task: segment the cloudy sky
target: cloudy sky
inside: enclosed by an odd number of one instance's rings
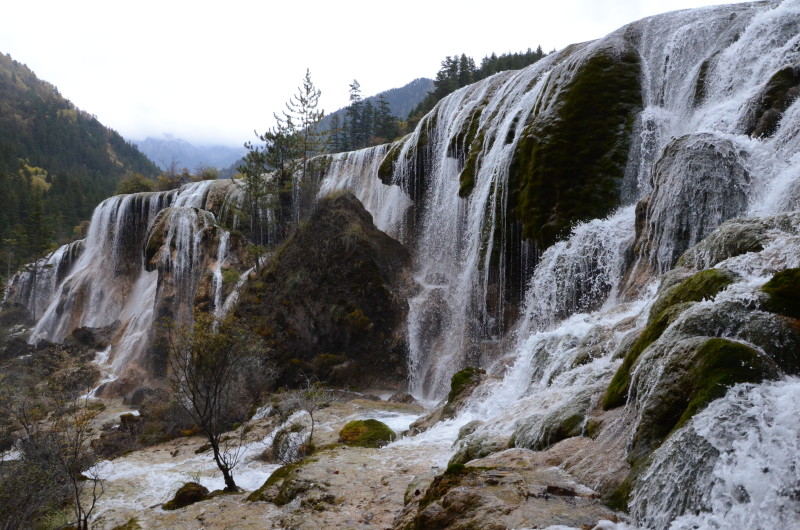
[[[402,0],[394,3],[359,0],[227,1],[181,0],[97,1],[85,0],[11,0],[4,5],[0,30],[0,51],[29,66],[39,77],[56,85],[64,96],[131,140],[170,134],[198,144],[241,145],[257,129],[261,132],[272,125],[272,113],[281,109],[300,83],[307,67],[322,93],[322,106],[330,112],[347,104],[349,82],[357,78],[365,96],[402,85],[418,77],[434,77],[444,56],[465,53],[479,60],[492,52],[522,51],[540,45],[546,51],[603,36],[628,22],[665,11],[727,2],[711,0]]]

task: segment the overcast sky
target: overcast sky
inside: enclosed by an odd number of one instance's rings
[[[541,45],[545,51],[604,36],[620,26],[646,16],[672,10],[728,2],[709,0],[445,0],[406,0],[382,2],[360,0],[254,1],[241,0],[191,1],[175,0],[103,1],[77,0],[10,0],[4,4],[0,24],[0,51],[29,66],[40,78],[55,84],[64,96],[131,140],[171,134],[198,144],[223,144],[236,146],[272,125],[272,112],[280,110],[299,85],[307,67],[322,93],[322,107],[331,112],[347,104],[349,82],[357,78],[365,96],[402,85],[418,77],[434,77],[444,56],[465,53],[477,61],[492,52],[522,51]]]

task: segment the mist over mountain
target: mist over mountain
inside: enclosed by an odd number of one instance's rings
[[[161,138],[149,137],[143,140],[134,141],[141,151],[157,164],[162,170],[166,170],[170,165],[180,168],[186,168],[194,170],[201,166],[208,166],[222,169],[230,166],[239,160],[244,154],[244,148],[236,148],[220,145],[195,145],[185,140],[168,135]]]

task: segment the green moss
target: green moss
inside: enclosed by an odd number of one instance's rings
[[[673,432],[685,424],[690,418],[703,409],[712,401],[724,395],[728,388],[738,383],[749,382],[757,382],[777,376],[777,371],[767,358],[752,348],[743,344],[725,339],[713,338],[704,343],[697,352],[697,360],[690,369],[692,386],[689,392],[690,399],[679,419],[669,432]]]
[[[275,470],[261,487],[251,493],[246,499],[249,502],[266,501],[281,505],[288,503],[300,492],[296,484],[296,475],[299,469],[304,465],[310,461],[306,458],[297,462],[283,466]]]
[[[719,269],[707,269],[699,272],[685,279],[662,293],[653,305],[650,312],[650,318],[653,319],[667,308],[676,304],[688,302],[697,302],[712,298],[736,280],[737,276],[731,272]]]
[[[633,478],[630,476],[624,481],[608,495],[604,498],[605,504],[614,510],[627,513],[632,489]]]
[[[433,481],[426,491],[424,495],[420,500],[419,505],[420,511],[432,503],[437,501],[443,497],[449,490],[461,484],[466,477],[472,473],[471,468],[467,467],[462,464],[451,464],[445,472],[435,477]]]
[[[239,282],[240,277],[240,273],[234,269],[226,267],[223,267],[221,271],[223,285],[227,286],[230,285],[234,285]]]
[[[535,240],[541,249],[545,249],[566,233],[575,222],[605,216],[619,204],[620,196],[619,186],[624,174],[633,122],[642,104],[639,55],[632,46],[622,52],[600,51],[579,65],[573,77],[559,94],[554,115],[535,119],[525,128],[517,145],[509,169],[509,210],[523,224],[523,237]]]
[[[403,142],[394,143],[381,163],[378,170],[378,177],[383,183],[388,185],[393,183],[394,171],[394,167],[395,163],[399,157],[402,149]]]
[[[469,366],[453,374],[451,381],[451,388],[447,398],[448,403],[451,403],[459,397],[470,384],[477,378],[486,371],[473,367]]]
[[[577,413],[566,418],[559,424],[555,430],[550,432],[548,437],[547,444],[548,446],[568,438],[581,435],[582,427],[585,420],[585,415]]]
[[[465,121],[462,130],[452,138],[447,151],[448,156],[463,160],[464,164],[459,176],[460,185],[459,192],[459,197],[467,197],[474,188],[475,178],[479,164],[479,157],[483,150],[483,145],[485,137],[485,131],[480,131],[481,116],[487,104],[483,102],[475,108]]]
[[[481,131],[474,139],[471,143],[469,149],[469,154],[466,160],[463,168],[459,176],[460,185],[458,195],[463,198],[468,197],[474,188],[475,184],[475,180],[479,166],[480,157],[483,151],[483,147],[485,136],[485,131]]]
[[[599,434],[602,423],[595,419],[590,419],[586,425],[586,435],[592,439],[596,439]]]
[[[461,474],[465,471],[465,467],[463,463],[453,463],[449,464],[445,472],[446,474],[453,475]]]
[[[622,364],[613,378],[602,400],[602,407],[606,410],[624,405],[626,401],[630,382],[630,373],[633,366],[643,351],[660,337],[666,328],[684,311],[690,307],[692,303],[711,298],[735,281],[736,276],[732,273],[718,269],[708,269],[695,274],[664,291],[654,303],[648,320],[648,324],[626,354]]]
[[[660,337],[666,328],[684,311],[690,307],[690,302],[671,306],[662,311],[658,316],[650,321],[626,354],[622,364],[615,374],[602,400],[602,407],[607,410],[621,406],[626,402],[630,383],[631,369],[643,351]]]
[[[800,268],[792,268],[777,273],[760,289],[769,296],[767,300],[763,305],[763,308],[771,312],[777,313],[795,318],[800,320]]]
[[[183,485],[176,493],[172,500],[169,501],[162,506],[164,510],[174,510],[205,500],[209,498],[209,490],[203,486],[195,482],[188,482]]]
[[[377,420],[371,419],[365,420],[355,420],[350,422],[343,427],[340,432],[338,441],[346,445],[358,447],[367,447],[376,448],[381,447],[395,440],[396,434],[385,424]]]
[[[647,413],[642,418],[634,435],[629,458],[637,464],[643,461],[674,432],[679,429],[697,413],[705,408],[710,402],[723,396],[730,387],[739,383],[751,382],[755,383],[778,377],[780,372],[769,358],[756,350],[742,343],[720,338],[712,338],[700,343],[694,351],[672,358],[664,368],[664,372],[670,375],[648,400]]]

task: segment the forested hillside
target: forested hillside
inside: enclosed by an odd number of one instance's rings
[[[350,105],[327,116],[320,124],[319,129],[328,133],[328,150],[333,153],[355,150],[390,142],[412,131],[421,118],[427,113],[443,98],[458,89],[502,71],[523,69],[546,56],[539,45],[535,51],[529,48],[526,52],[495,54],[483,57],[479,68],[473,58],[463,54],[446,57],[441,63],[441,67],[434,80],[420,78],[401,88],[388,91],[366,98],[362,97],[359,81],[355,80],[350,84]]]
[[[100,201],[113,193],[120,179],[127,174],[138,173],[154,177],[159,169],[135,147],[116,132],[102,125],[93,115],[81,110],[60,95],[56,87],[40,79],[25,65],[13,60],[9,55],[0,54],[0,205],[0,237],[2,241],[2,276],[80,231],[81,222],[89,218],[93,209]]]

